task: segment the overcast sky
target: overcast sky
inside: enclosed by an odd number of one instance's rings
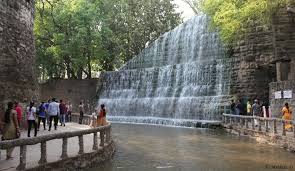
[[[181,0],[174,0],[174,3],[178,5],[179,7],[177,10],[177,12],[182,12],[182,17],[183,15],[184,21],[185,21],[195,15],[193,11],[186,3]]]

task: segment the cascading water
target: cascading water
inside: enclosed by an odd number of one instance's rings
[[[220,120],[222,107],[227,106],[230,99],[230,82],[231,68],[229,60],[225,52],[226,51],[218,39],[218,34],[209,31],[208,17],[204,16],[195,16],[195,17],[160,37],[140,54],[131,60],[117,72],[106,72],[101,75],[102,84],[98,95],[100,104],[104,103],[107,107],[109,119],[114,121],[141,122],[146,122],[160,124],[188,125],[193,126],[198,121],[209,121]]]

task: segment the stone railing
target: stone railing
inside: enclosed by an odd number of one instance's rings
[[[91,128],[89,129],[70,132],[65,132],[46,135],[42,135],[42,136],[24,139],[19,139],[4,141],[0,141],[0,150],[3,150],[15,147],[20,147],[20,154],[19,163],[16,169],[19,170],[26,170],[26,164],[27,146],[30,145],[40,144],[40,152],[41,154],[40,159],[38,162],[39,167],[43,165],[47,164],[47,149],[46,145],[48,141],[58,139],[62,139],[62,146],[60,159],[68,159],[68,152],[67,154],[68,147],[68,139],[74,137],[78,137],[79,150],[77,155],[81,155],[84,154],[84,145],[83,136],[89,134],[93,134],[93,143],[92,150],[97,151],[99,150],[98,145],[98,132],[100,136],[100,142],[99,144],[103,149],[111,143],[112,143],[111,136],[111,125],[109,122],[108,125],[95,128]],[[89,121],[90,117],[87,116],[83,119],[85,124]]]
[[[270,134],[271,133],[283,136],[286,136],[286,132],[285,125],[288,124],[292,124],[294,128],[295,126],[295,121],[291,120],[287,120],[276,118],[269,118],[250,116],[232,115],[230,114],[223,114],[222,122],[224,126],[231,129],[233,128],[241,130],[246,130],[258,133]],[[293,135],[291,136],[295,137],[295,129],[293,129]],[[258,124],[259,125],[255,125],[255,119]]]
[[[91,121],[91,115],[87,115],[85,114],[83,115],[82,124],[85,125],[89,125]],[[79,121],[80,115],[77,113],[72,113],[71,118],[71,122],[79,123]]]

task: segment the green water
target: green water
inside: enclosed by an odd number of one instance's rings
[[[220,131],[204,129],[194,129],[174,127],[166,127],[151,125],[114,124],[113,124],[112,129],[113,137],[117,144],[117,150],[112,160],[98,167],[90,170],[114,171],[130,170],[139,171],[155,170],[190,171],[205,171],[222,170],[227,171],[248,170],[255,171],[264,170],[266,171],[295,170],[295,154],[282,149],[265,144],[260,144],[252,140],[245,138],[240,138]]]

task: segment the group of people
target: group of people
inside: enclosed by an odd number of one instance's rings
[[[21,134],[20,131],[20,125],[28,128],[27,136],[30,137],[31,130],[34,126],[34,135],[36,138],[38,132],[40,128],[40,124],[42,121],[44,130],[46,130],[46,122],[48,126],[48,131],[51,131],[52,125],[52,121],[54,121],[54,128],[56,131],[59,119],[61,126],[65,126],[66,121],[71,121],[72,105],[69,101],[66,105],[63,100],[57,101],[55,97],[46,103],[42,102],[38,105],[32,102],[23,110],[21,106],[20,106],[18,102],[7,102],[7,108],[5,112],[3,121],[0,120],[0,126],[2,134],[1,140],[3,141],[7,140],[11,140],[19,138]],[[11,153],[12,155],[13,148],[7,149],[6,158],[7,160],[11,158]],[[80,108],[83,114],[83,103]],[[23,118],[26,120],[26,124],[23,124]],[[26,115],[23,117],[23,112]]]
[[[69,101],[66,105],[61,99],[59,102],[54,98],[46,102],[42,102],[38,105],[32,102],[26,107],[24,111],[17,102],[13,103],[14,102],[8,102],[7,107],[5,114],[4,124],[3,135],[2,139],[11,139],[8,135],[8,137],[4,136],[7,134],[11,134],[14,130],[18,129],[22,123],[23,113],[25,113],[25,118],[27,125],[22,126],[27,126],[28,130],[27,136],[30,137],[30,133],[32,128],[34,127],[34,136],[37,136],[37,130],[38,132],[42,121],[44,130],[46,130],[46,122],[49,127],[48,131],[51,131],[52,121],[54,121],[54,127],[56,131],[59,119],[61,126],[65,126],[65,121],[71,121],[72,104]],[[13,122],[15,118],[16,123],[11,124],[9,117]],[[13,125],[14,129],[10,129],[13,127],[10,125]]]
[[[238,102],[234,102],[234,100],[232,100],[231,107],[231,113],[237,115],[246,115],[250,116],[254,115],[255,116],[266,117],[270,117],[269,105],[265,102],[263,103],[261,102],[257,99],[256,98],[253,102],[250,100],[248,100],[246,104],[241,102],[243,101],[241,100],[236,101]]]
[[[102,126],[107,125],[106,116],[107,113],[106,112],[105,105],[103,104],[100,105],[100,110],[96,109],[95,108],[95,112],[92,113],[91,122],[89,126],[92,127]]]
[[[244,115],[262,117],[271,117],[271,112],[269,109],[269,105],[266,103],[262,103],[257,99],[255,99],[253,103],[249,100],[248,99],[247,104],[243,104],[241,100],[239,100],[236,102],[233,101],[235,100],[232,100],[231,107],[231,113],[235,115]],[[292,110],[288,103],[285,103],[284,107],[282,108],[281,113],[282,119],[287,120],[292,120]],[[292,131],[293,129],[293,127],[291,123],[286,123],[285,125],[285,129],[288,131]],[[258,125],[258,121],[256,120],[254,120],[256,126]]]

